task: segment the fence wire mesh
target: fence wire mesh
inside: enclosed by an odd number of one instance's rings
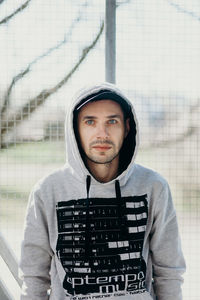
[[[16,2],[5,0],[0,2],[0,38],[1,42],[0,55],[1,74],[0,79],[0,213],[0,231],[18,259],[29,190],[39,179],[58,167],[62,166],[65,161],[64,124],[65,114],[71,98],[75,91],[85,84],[97,81],[104,81],[104,61],[105,57],[104,38],[105,2],[101,0],[78,1],[74,0],[56,2],[49,0],[42,1],[34,0]],[[200,141],[199,115],[200,111],[200,88],[199,84],[200,70],[200,4],[198,0],[161,0],[121,0],[116,2],[116,82],[133,101],[139,121],[140,131],[140,147],[136,161],[160,172],[170,183],[177,212],[184,253],[187,264],[187,270],[183,287],[183,300],[198,300],[198,271],[200,267],[199,251],[200,241],[200,206],[199,202],[200,190],[200,157],[199,153]],[[0,266],[6,275],[2,279],[15,299],[19,299],[19,290],[1,258]]]

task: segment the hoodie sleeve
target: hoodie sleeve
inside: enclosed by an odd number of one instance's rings
[[[19,274],[23,282],[21,296],[21,300],[45,300],[49,299],[47,292],[50,288],[50,275],[49,275],[51,260],[52,253],[50,248],[48,235],[47,222],[44,209],[44,204],[36,192],[32,192],[29,199],[29,202],[25,224],[24,234],[24,238],[22,243],[20,264],[19,269]]]
[[[159,200],[155,203],[154,216],[154,222],[152,228],[150,246],[150,250],[152,255],[153,273],[154,290],[158,300],[182,300],[181,284],[183,283],[182,275],[185,270],[185,261],[182,253],[180,239],[178,229],[177,219],[174,207],[172,201],[170,190],[168,184],[166,184],[157,200]]]

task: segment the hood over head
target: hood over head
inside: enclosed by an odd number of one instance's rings
[[[79,112],[83,106],[90,102],[108,99],[116,102],[120,105],[124,115],[124,119],[130,118],[130,129],[128,134],[124,141],[123,145],[120,151],[120,163],[119,167],[120,171],[119,179],[129,172],[128,171],[134,162],[138,146],[138,124],[134,109],[131,102],[128,99],[115,85],[106,82],[103,83],[85,87],[78,91],[73,98],[66,117],[65,129],[66,147],[66,164],[71,170],[73,174],[79,181],[83,182],[89,173],[89,172],[83,161],[81,148],[78,141],[77,134],[77,117]]]

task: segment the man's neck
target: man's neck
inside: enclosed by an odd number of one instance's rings
[[[98,164],[93,162],[89,160],[87,160],[87,166],[91,173],[97,181],[104,183],[108,182],[112,180],[118,176],[118,173],[119,159],[117,156],[112,162],[104,164]]]

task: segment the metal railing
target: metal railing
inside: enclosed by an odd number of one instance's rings
[[[105,29],[105,75],[106,81],[110,82],[111,83],[115,83],[116,79],[116,27],[116,0],[105,0]]]
[[[18,262],[16,257],[14,253],[10,247],[1,233],[0,234],[0,255],[10,271],[20,288],[22,284],[22,282],[18,276]],[[0,300],[13,300],[13,299],[7,290],[0,278]]]
[[[5,287],[3,282],[2,282],[0,278],[0,300],[14,300],[13,298],[9,293]]]

